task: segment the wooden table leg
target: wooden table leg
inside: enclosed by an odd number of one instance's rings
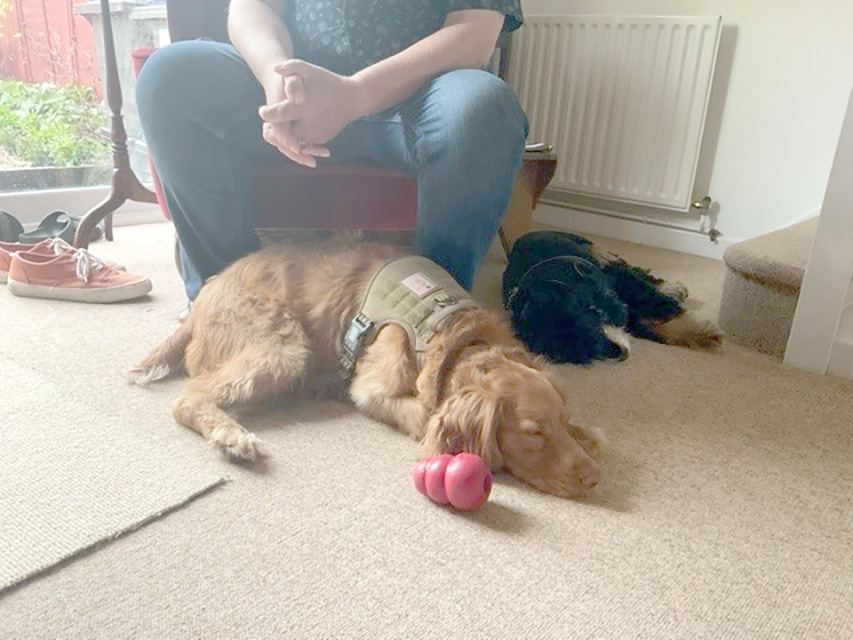
[[[105,219],[105,236],[109,241],[113,241],[112,217],[114,211],[127,201],[157,203],[156,194],[144,187],[133,172],[129,169],[116,169],[113,174],[110,192],[106,199],[93,208],[83,217],[78,226],[74,240],[74,245],[79,248],[87,248],[93,232],[97,224]]]
[[[530,231],[532,220],[532,212],[536,205],[539,198],[552,179],[556,169],[557,157],[552,153],[526,152],[523,157],[522,166],[516,176],[510,202],[499,229],[499,236],[504,250],[508,257],[515,240]]]
[[[512,246],[517,238],[529,231],[531,224],[534,199],[534,187],[536,168],[529,163],[524,163],[516,177],[509,205],[500,227],[499,235],[504,250],[508,257]]]
[[[128,200],[149,203],[157,203],[156,194],[142,185],[130,167],[126,130],[121,112],[122,106],[122,95],[118,73],[109,4],[109,0],[100,0],[103,28],[104,50],[106,70],[106,88],[107,100],[111,113],[111,138],[114,173],[112,177],[110,193],[106,199],[87,213],[80,222],[74,240],[74,245],[79,248],[86,248],[97,224],[106,218],[105,233],[107,240],[113,240],[112,213]]]

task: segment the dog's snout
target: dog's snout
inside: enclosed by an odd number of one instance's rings
[[[586,464],[581,466],[577,469],[578,473],[579,484],[583,487],[584,490],[588,490],[596,486],[599,480],[599,473],[597,468],[594,465]]]

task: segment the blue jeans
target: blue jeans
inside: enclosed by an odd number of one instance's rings
[[[250,209],[250,165],[266,158],[280,158],[278,151],[263,141],[257,109],[264,101],[263,91],[234,46],[210,41],[188,41],[172,44],[156,52],[144,66],[137,83],[137,105],[152,161],[159,175],[167,205],[180,239],[183,275],[188,296],[194,300],[205,279],[259,246]],[[441,264],[466,288],[470,288],[476,270],[486,253],[509,202],[515,175],[519,169],[528,123],[511,89],[497,77],[482,70],[456,70],[437,76],[402,103],[382,113],[352,122],[329,145],[332,163],[363,158],[417,177],[418,193],[415,250]]]

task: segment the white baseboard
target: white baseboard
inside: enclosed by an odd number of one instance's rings
[[[172,224],[163,215],[159,209],[150,209],[146,210],[118,212],[114,217],[114,227],[148,224],[154,224],[165,223]]]
[[[836,340],[832,347],[829,362],[827,366],[826,373],[839,377],[849,379],[853,379],[853,343],[846,340]],[[818,373],[824,373],[819,371]]]
[[[804,222],[818,216],[821,214],[821,207],[802,215],[794,220],[785,226],[792,226],[799,223]]]
[[[713,242],[705,235],[628,220],[624,220],[562,207],[540,203],[533,212],[533,220],[538,223],[583,234],[592,234],[685,253],[721,260],[725,249],[740,240],[722,237]]]

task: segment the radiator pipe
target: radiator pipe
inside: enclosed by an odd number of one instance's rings
[[[700,228],[697,228],[652,218],[642,215],[610,211],[589,206],[550,199],[543,195],[540,199],[542,203],[576,210],[603,216],[688,232],[707,236],[712,243],[723,235],[714,225],[712,220],[710,229],[702,229],[706,220],[710,220],[710,210],[712,203],[711,198],[707,196],[700,201],[696,201],[691,204],[692,208],[700,211]]]

